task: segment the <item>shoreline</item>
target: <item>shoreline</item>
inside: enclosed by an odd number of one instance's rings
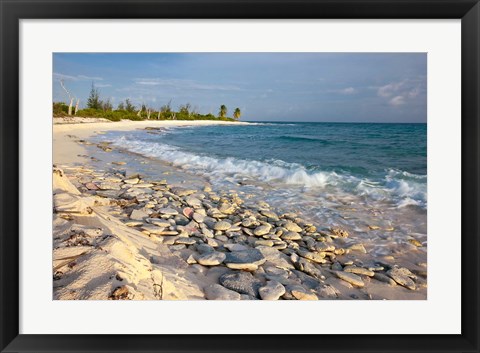
[[[279,212],[260,200],[255,207],[246,207],[240,194],[212,189],[207,185],[202,188],[194,188],[187,184],[178,187],[161,180],[150,180],[123,175],[119,166],[117,173],[98,170],[83,166],[84,162],[78,155],[85,152],[85,146],[75,142],[102,131],[125,131],[149,126],[154,127],[222,124],[240,124],[238,122],[194,121],[130,121],[126,122],[93,123],[54,125],[54,164],[62,164],[63,170],[54,170],[54,198],[56,210],[54,217],[54,299],[165,299],[169,300],[210,299],[230,300],[237,299],[295,299],[306,300],[329,299],[426,299],[426,267],[423,272],[417,268],[410,270],[397,265],[394,259],[385,258],[382,265],[368,266],[369,258],[368,250],[354,234],[348,234],[342,229],[323,229],[292,214]]]
[[[87,139],[92,136],[103,131],[128,131],[140,128],[153,127],[160,128],[164,127],[195,126],[224,125],[247,125],[252,123],[244,122],[232,122],[209,120],[147,120],[137,121],[123,120],[119,122],[113,122],[105,119],[89,118],[75,118],[74,123],[64,121],[72,121],[62,118],[54,118],[52,131],[53,137],[53,164],[67,164],[79,162],[83,162],[77,155],[82,154],[86,151],[81,145],[75,142],[75,140],[82,139]],[[74,135],[74,139],[68,137]]]

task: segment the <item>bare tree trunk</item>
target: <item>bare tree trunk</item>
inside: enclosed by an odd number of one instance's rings
[[[137,114],[138,117],[141,117],[141,113],[143,109],[143,107],[141,107]]]
[[[171,119],[176,120],[176,113],[173,113],[173,118]]]
[[[158,113],[157,120],[161,120],[160,119],[161,112],[159,111]]]
[[[64,84],[63,80],[60,80],[61,87],[62,87],[67,94],[70,100],[70,102],[68,110],[68,115],[72,115],[72,109],[74,98],[67,89]]]
[[[72,111],[74,98],[70,98],[70,102],[68,110],[68,115],[72,115]]]
[[[150,119],[151,111],[150,109],[147,109],[147,119],[149,120]]]
[[[74,115],[76,115],[79,109],[79,104],[80,100],[77,98],[76,104],[75,106]]]

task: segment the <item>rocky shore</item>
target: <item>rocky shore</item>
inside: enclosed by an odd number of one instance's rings
[[[145,180],[139,175],[126,174],[123,170],[99,171],[83,166],[64,166],[53,169],[54,206],[53,221],[53,299],[79,299],[184,300],[197,299],[220,300],[255,300],[384,299],[426,299],[426,264],[420,264],[413,270],[398,265],[392,255],[379,260],[369,256],[369,249],[350,232],[340,228],[331,228],[309,222],[296,214],[271,208],[267,203],[259,201],[254,205],[245,206],[245,195],[231,191],[216,191],[206,184],[202,190],[169,184],[164,180]]]

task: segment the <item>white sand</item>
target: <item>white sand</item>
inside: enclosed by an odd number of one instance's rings
[[[82,139],[86,139],[100,132],[113,131],[127,131],[149,127],[164,127],[187,126],[229,125],[245,125],[250,123],[244,122],[233,122],[204,120],[182,121],[178,120],[158,121],[154,120],[142,121],[135,121],[125,120],[118,122],[105,121],[105,119],[100,119],[84,118],[67,119],[61,118],[54,118],[53,133],[53,164],[68,164],[82,161],[77,155],[86,153],[83,146],[75,142],[75,140]],[[67,135],[74,135],[76,138],[71,138]]]

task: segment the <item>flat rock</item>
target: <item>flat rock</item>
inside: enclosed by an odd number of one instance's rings
[[[280,283],[276,281],[269,281],[266,286],[259,288],[259,294],[262,300],[278,300],[285,292],[286,291],[284,286]]]
[[[104,190],[121,190],[121,186],[119,183],[109,182],[103,182],[98,185],[98,187],[99,189]]]
[[[328,243],[322,242],[316,242],[314,247],[317,252],[333,252],[336,250],[334,245],[332,245]]]
[[[196,243],[195,239],[187,237],[180,237],[175,240],[175,244],[176,244],[192,245]]]
[[[353,251],[358,251],[366,254],[367,252],[363,244],[354,244],[350,246],[349,249]]]
[[[246,218],[242,220],[242,226],[248,228],[256,226],[259,223],[255,220],[250,218]]]
[[[368,276],[373,277],[375,273],[374,272],[364,268],[355,266],[345,266],[347,267],[343,268],[343,271],[352,273],[360,275],[364,275]]]
[[[197,262],[193,255],[191,254],[186,260],[187,263],[190,264],[196,264]]]
[[[185,226],[190,223],[190,220],[186,217],[184,216],[179,214],[174,217],[174,220],[177,225]]]
[[[381,273],[375,272],[373,278],[375,279],[382,282],[387,283],[390,285],[395,285],[397,284],[393,279],[386,275]]]
[[[230,229],[232,225],[229,222],[225,221],[218,221],[220,222],[216,222],[213,228],[218,231],[224,231]]]
[[[424,245],[421,242],[416,239],[409,239],[408,242],[417,247],[421,247]]]
[[[128,221],[124,223],[126,226],[131,227],[135,227],[142,226],[143,224],[143,222],[141,221]]]
[[[159,227],[167,228],[171,226],[171,224],[167,221],[162,219],[156,218],[146,218],[146,221],[151,224],[153,224]]]
[[[172,208],[162,208],[158,210],[158,212],[166,215],[178,215],[178,211]]]
[[[158,227],[154,225],[144,224],[141,228],[147,232],[153,234],[162,235],[164,232],[164,228],[162,227]]]
[[[205,237],[209,238],[213,238],[214,236],[213,232],[210,230],[206,228],[202,228],[202,234],[206,236]]]
[[[295,223],[290,221],[288,221],[282,226],[289,231],[294,232],[301,232],[302,230],[302,228]]]
[[[313,264],[307,260],[303,258],[299,258],[294,264],[297,269],[313,277],[318,279],[322,279],[323,275],[320,269],[319,269]]]
[[[272,227],[268,224],[263,224],[259,226],[253,231],[254,235],[259,236],[265,235],[269,233]]]
[[[225,287],[241,294],[245,294],[250,295],[254,297],[258,297],[258,290],[261,286],[261,282],[257,279],[249,272],[237,271],[239,272],[229,273],[223,274],[219,279],[220,283]]]
[[[203,222],[205,218],[205,215],[203,215],[199,213],[195,212],[194,214],[193,212],[193,218],[196,222],[200,223],[204,223]]]
[[[141,210],[138,210],[134,209],[131,213],[130,215],[130,219],[138,221],[144,221],[142,220],[148,217],[148,214],[145,212]]]
[[[277,214],[271,211],[267,210],[261,210],[260,213],[264,216],[273,220],[278,221],[279,219]]]
[[[184,208],[182,212],[184,216],[190,219],[192,219],[192,218],[194,214],[194,209],[190,207],[185,207],[187,208]]]
[[[202,201],[195,197],[191,196],[187,196],[185,199],[185,202],[190,206],[196,208],[200,208],[202,205]]]
[[[296,232],[292,231],[288,231],[281,235],[281,238],[284,240],[301,240],[302,238],[300,234]]]
[[[258,266],[264,263],[266,259],[259,250],[255,249],[250,249],[248,250],[237,251],[226,254],[225,262],[226,266],[232,269],[253,270],[257,270]]]
[[[148,183],[141,183],[133,185],[133,187],[138,188],[150,188],[154,186],[154,184]]]
[[[138,184],[140,180],[139,178],[130,178],[132,179],[128,179],[124,180],[124,183],[129,184]]]
[[[169,231],[165,230],[157,234],[164,236],[171,236],[178,235],[178,232],[176,231]]]
[[[211,246],[207,244],[198,244],[196,247],[197,252],[200,254],[212,253],[216,250]]]
[[[274,243],[272,240],[268,240],[263,239],[259,240],[256,240],[255,242],[255,246],[267,246],[271,247],[275,244]]]
[[[97,190],[100,188],[97,185],[91,182],[89,182],[85,184],[85,187],[89,190]]]
[[[288,269],[293,269],[294,267],[289,258],[289,257],[280,251],[274,248],[265,246],[259,246],[255,248],[260,251],[267,260],[269,264],[275,266],[279,268]]]
[[[307,289],[300,285],[294,285],[292,286],[287,286],[288,291],[290,292],[295,299],[300,300],[318,300],[318,297],[313,293]]]
[[[355,274],[348,272],[341,271],[337,271],[336,273],[337,277],[349,283],[359,287],[363,287],[364,285],[364,283],[360,277]]]
[[[228,203],[222,203],[219,208],[219,211],[224,214],[228,214],[229,215],[234,213],[235,211],[235,207],[232,205]]]
[[[198,190],[191,189],[187,189],[178,187],[174,187],[170,190],[176,195],[182,197],[190,195],[195,193]]]
[[[223,245],[225,246],[224,247],[229,250],[233,252],[236,251],[241,251],[251,249],[248,247],[240,244],[232,243],[227,243]]]
[[[213,284],[206,287],[205,287],[204,291],[206,299],[211,300],[239,300],[241,299],[241,295],[235,291],[226,288],[219,284]]]
[[[216,248],[217,247],[218,247],[223,244],[220,241],[216,239],[208,238],[207,240],[207,244],[211,246]]]
[[[337,227],[333,228],[331,228],[332,233],[337,236],[340,237],[347,238],[349,235],[348,231],[345,230]]]
[[[416,288],[415,282],[409,277],[415,276],[407,269],[398,268],[394,268],[388,271],[387,270],[387,275],[393,279],[396,283],[411,290],[415,290]]]
[[[318,287],[317,287],[316,291],[318,292],[320,297],[323,298],[333,299],[338,298],[339,291],[333,286],[331,285],[322,285]]]
[[[326,263],[325,257],[325,253],[321,253],[311,252],[299,249],[297,252],[300,256],[317,263]]]
[[[206,266],[214,266],[219,265],[225,260],[226,256],[224,253],[213,251],[215,252],[212,252],[206,253],[197,257],[196,259],[199,264]]]
[[[96,193],[97,196],[99,196],[107,198],[116,198],[120,196],[120,193],[121,195],[123,191],[119,190],[97,190]]]

